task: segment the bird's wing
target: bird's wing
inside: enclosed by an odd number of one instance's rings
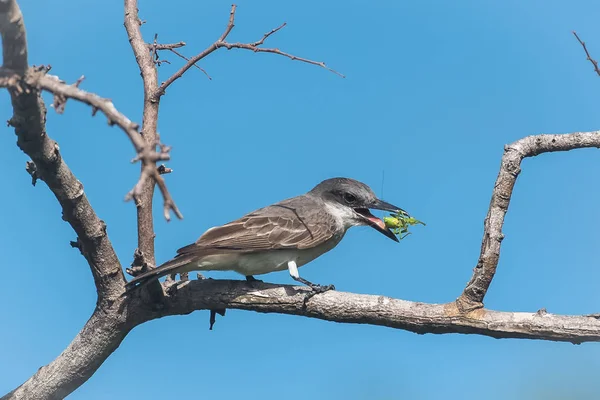
[[[278,203],[250,213],[239,219],[218,227],[211,228],[205,233],[193,244],[179,249],[177,254],[181,255],[214,249],[236,252],[250,252],[279,249],[305,249],[317,246],[332,238],[336,230],[336,221],[322,206],[309,197],[301,196]]]

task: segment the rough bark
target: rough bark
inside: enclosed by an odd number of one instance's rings
[[[14,79],[7,79],[15,84],[9,90],[14,114],[8,123],[15,128],[19,148],[30,157],[35,166],[35,176],[46,183],[62,207],[62,218],[69,223],[77,234],[80,250],[90,265],[98,293],[98,302],[117,297],[123,292],[124,276],[118,259],[107,235],[106,226],[95,213],[84,192],[82,183],[78,181],[61,156],[59,145],[47,135],[45,128],[46,108],[37,88],[28,86],[21,90],[19,82]],[[24,22],[18,5],[13,1],[2,1],[0,5],[0,31],[2,39],[5,61],[3,68],[10,66],[14,72],[27,76],[27,49],[18,46],[26,46]],[[11,62],[11,56],[20,58]]]
[[[119,312],[119,308],[124,300],[118,300],[108,308],[101,310],[97,308],[83,328],[63,352],[49,364],[40,368],[34,375],[16,389],[2,397],[2,400],[9,399],[17,399],[22,400],[39,399],[58,400],[66,397],[91,377],[102,364],[118,347],[132,327],[132,324],[127,322],[128,314]]]

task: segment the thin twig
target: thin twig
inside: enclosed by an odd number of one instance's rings
[[[164,44],[152,43],[148,44],[149,51],[153,51],[155,48],[157,51],[166,50],[172,50],[172,49],[184,47],[186,43],[182,41],[181,42],[170,44]]]
[[[197,68],[203,72],[207,77],[210,80],[212,80],[212,78],[207,72],[207,71],[202,68],[195,63],[193,63],[193,66]],[[175,54],[181,58],[185,59],[186,61],[190,61],[190,59],[173,49],[169,49],[171,52]]]
[[[579,42],[583,48],[586,54],[588,60],[593,64],[595,72],[596,72],[599,77],[600,75],[600,70],[598,66],[598,62],[591,57],[586,46],[585,42],[582,41],[574,30],[572,32]]]
[[[223,47],[229,49],[236,48],[250,50],[254,52],[273,53],[298,61],[321,67],[343,78],[346,76],[327,66],[324,62],[320,62],[296,56],[279,50],[275,48],[269,48],[265,49],[258,47],[264,43],[267,38],[287,25],[285,23],[263,35],[261,39],[257,41],[249,43],[229,43],[225,41],[235,25],[235,13],[237,6],[233,4],[230,13],[229,21],[225,30],[218,40],[196,56],[189,58],[186,64],[164,82],[160,86],[154,95],[155,101],[164,94],[166,90],[173,82],[182,77],[185,72],[193,66],[200,60],[204,58],[216,50]]]
[[[276,48],[262,48],[251,45],[253,44],[233,43],[223,43],[221,45],[229,50],[233,48],[237,48],[250,50],[256,52],[260,52],[277,54],[288,58],[313,65],[319,66],[345,79],[345,75],[329,67],[323,62],[314,61],[309,59],[304,58],[295,56],[291,54],[283,52]]]
[[[252,46],[256,47],[262,45],[267,38],[281,29],[287,25],[287,24],[285,21],[283,24],[276,28],[264,34],[262,38],[260,40],[250,44]]]
[[[182,47],[178,45],[184,42],[180,42],[179,44],[173,44],[165,46],[163,45],[159,45],[157,42],[158,38],[158,34],[156,33],[154,37],[154,39],[153,43],[149,45],[151,56],[151,58],[155,64],[159,67],[164,63],[169,64],[171,63],[167,60],[161,60],[158,53],[159,47],[168,49],[172,49],[174,47]]]
[[[222,42],[223,41],[225,40],[234,27],[235,14],[236,8],[237,10],[237,5],[233,4],[230,13],[229,21],[225,31],[224,32],[220,37],[218,41]]]

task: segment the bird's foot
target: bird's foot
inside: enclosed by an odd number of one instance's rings
[[[307,302],[314,296],[318,294],[326,292],[331,290],[335,290],[335,286],[333,285],[322,285],[309,283],[311,284],[307,285],[311,288],[311,291],[306,294],[304,300],[304,306],[306,306]]]
[[[250,287],[255,288],[257,288],[257,284],[263,283],[263,281],[255,278],[251,275],[247,275],[249,276],[246,276],[246,280]]]

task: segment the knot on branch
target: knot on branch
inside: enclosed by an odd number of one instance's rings
[[[134,277],[140,274],[155,268],[152,264],[148,263],[145,258],[144,254],[139,248],[134,251],[134,258],[130,268],[127,268],[126,271],[129,275],[134,276]]]
[[[485,305],[479,301],[475,301],[469,298],[469,296],[465,294],[469,288],[467,288],[460,297],[456,299],[455,303],[460,313],[464,314],[478,309],[482,309]]]
[[[65,108],[68,97],[61,93],[55,93],[53,98],[53,102],[51,107],[53,107],[58,114],[64,113]],[[85,78],[83,75],[75,82],[69,86],[73,87],[78,88]],[[93,110],[92,112],[93,116],[95,113]],[[65,83],[63,80],[61,83]]]
[[[34,162],[32,161],[27,161],[26,164],[26,170],[30,175],[32,179],[32,185],[35,186],[38,178],[37,172],[37,168]]]
[[[76,248],[79,250],[81,254],[85,256],[83,246],[83,244],[79,237],[78,238],[77,236],[76,241],[70,241],[70,245],[72,248]]]

